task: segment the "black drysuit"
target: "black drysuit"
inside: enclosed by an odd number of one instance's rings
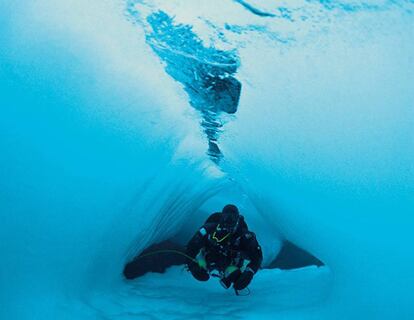
[[[195,263],[190,263],[189,268],[195,278],[201,281],[205,281],[209,279],[208,271],[217,270],[225,281],[225,286],[228,287],[234,282],[234,289],[242,289],[249,284],[253,276],[259,270],[263,258],[261,248],[257,241],[254,233],[249,230],[244,220],[243,216],[239,216],[239,221],[236,229],[229,237],[226,241],[220,242],[216,241],[214,237],[214,233],[220,221],[221,213],[218,212],[211,215],[204,224],[188,243],[187,247],[186,254],[195,259],[201,251],[201,255],[204,257],[206,263],[205,270]],[[230,277],[227,272],[229,266],[237,267],[237,272],[233,272]],[[242,268],[245,260],[249,261],[245,268]],[[239,278],[239,284],[235,284]],[[243,273],[240,268],[245,271]]]

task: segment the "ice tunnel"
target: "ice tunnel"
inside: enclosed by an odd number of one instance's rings
[[[280,1],[274,0],[141,0],[67,1],[35,0],[27,3],[5,0],[0,3],[0,319],[201,319],[413,319],[412,292],[414,288],[413,210],[414,202],[414,1],[405,0]],[[220,287],[216,281],[197,282],[178,265],[128,281],[121,274],[126,263],[153,245],[171,239],[183,245],[211,211],[219,210],[227,203],[236,203],[263,247],[263,268],[253,278],[250,295],[241,297]],[[284,270],[273,266],[288,242],[315,256],[323,265]]]

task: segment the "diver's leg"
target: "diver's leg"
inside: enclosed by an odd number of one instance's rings
[[[221,285],[227,289],[231,286],[232,282],[233,283],[240,277],[241,273],[240,269],[237,266],[231,265],[225,269],[223,277],[220,281]]]

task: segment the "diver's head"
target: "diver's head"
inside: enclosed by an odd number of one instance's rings
[[[224,228],[226,228],[230,230],[236,230],[239,219],[239,211],[238,209],[235,205],[229,204],[222,209],[222,213],[220,219],[220,225]]]
[[[226,240],[230,239],[231,235],[236,232],[239,222],[240,215],[236,205],[228,204],[223,208],[220,219],[215,232],[212,238],[218,242],[223,242]]]

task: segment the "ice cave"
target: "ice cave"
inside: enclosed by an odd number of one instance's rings
[[[2,0],[0,9],[0,319],[14,320],[53,319],[99,320],[166,319],[414,319],[413,292],[414,282],[414,0],[116,0],[20,1]],[[167,261],[167,255],[148,260],[150,267],[130,279],[124,276],[126,265],[156,247],[184,247],[209,214],[229,203],[235,203],[263,248],[262,268],[255,274],[246,297],[222,288],[216,279],[200,283],[186,270],[185,261]]]

